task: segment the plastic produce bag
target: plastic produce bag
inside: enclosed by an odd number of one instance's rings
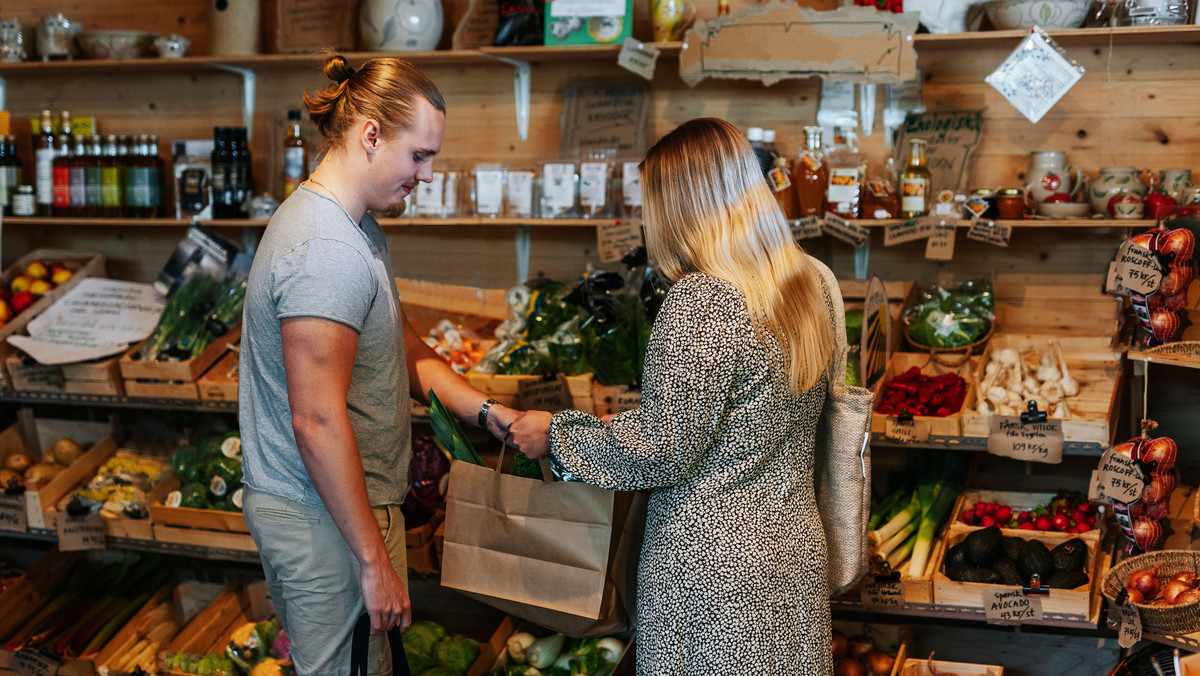
[[[953,348],[966,346],[982,338],[988,331],[994,318],[994,301],[990,283],[985,279],[967,281],[960,286],[948,289],[935,285],[924,291],[922,300],[905,312],[904,317],[908,338],[917,345],[937,348]]]
[[[539,0],[499,0],[498,5],[500,18],[493,46],[529,46],[542,45],[544,40],[543,23],[543,3]]]

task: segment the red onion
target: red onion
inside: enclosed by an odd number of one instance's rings
[[[1149,519],[1157,520],[1169,517],[1170,505],[1170,500],[1165,500],[1154,504],[1144,505],[1141,503],[1135,503],[1141,507],[1135,517],[1131,509],[1131,517],[1135,518],[1143,516]]]
[[[1178,471],[1174,469],[1156,472],[1153,476],[1159,478],[1162,482],[1168,497],[1178,485]]]
[[[1168,471],[1175,466],[1178,451],[1176,443],[1169,437],[1158,437],[1147,442],[1142,446],[1141,456],[1142,460],[1155,466],[1156,471],[1160,473]]]
[[[1139,500],[1148,505],[1168,501],[1170,492],[1167,488],[1166,482],[1161,475],[1153,475],[1149,483],[1147,483]]]
[[[1121,443],[1113,447],[1112,450],[1118,454],[1137,459],[1141,457],[1136,452],[1141,443],[1140,439]]]
[[[1180,581],[1186,584],[1190,587],[1197,587],[1197,573],[1190,571],[1181,571],[1172,576],[1171,581]]]
[[[1190,587],[1184,582],[1177,580],[1172,580],[1163,587],[1162,598],[1170,605],[1176,605],[1179,596],[1183,593],[1190,590]]]
[[[1157,595],[1158,589],[1157,572],[1160,566],[1154,567],[1156,568],[1137,571],[1131,574],[1126,584],[1126,588],[1132,592],[1139,592],[1144,600],[1151,600]]]
[[[1134,539],[1138,547],[1145,551],[1150,551],[1159,545],[1163,536],[1163,530],[1159,521],[1145,518],[1141,518],[1134,522],[1133,529]]]

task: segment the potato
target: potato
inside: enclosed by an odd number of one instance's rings
[[[44,464],[41,463],[30,466],[25,473],[25,480],[27,484],[38,483],[48,481],[62,471],[63,466],[55,464]]]
[[[54,455],[58,463],[65,466],[71,464],[82,455],[84,450],[80,444],[69,438],[62,438],[55,442],[50,450]]]
[[[24,482],[20,474],[11,470],[5,469],[0,469],[0,491],[12,487],[20,487],[24,485]]]
[[[25,472],[30,466],[34,464],[32,459],[27,453],[11,453],[5,460],[4,467],[9,470],[20,473]]]
[[[41,458],[39,462],[42,464],[57,464],[57,459],[52,450],[46,450],[41,454]]]

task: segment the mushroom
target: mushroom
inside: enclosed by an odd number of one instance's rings
[[[1079,395],[1079,384],[1070,374],[1060,346],[1057,341],[1049,341],[1054,349],[1061,367],[1062,376],[1060,380],[1064,396],[1069,397]]]

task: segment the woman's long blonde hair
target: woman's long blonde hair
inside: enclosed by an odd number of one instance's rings
[[[791,389],[797,394],[808,390],[820,380],[830,362],[835,342],[818,270],[793,238],[787,222],[764,179],[760,165],[749,144],[736,127],[718,118],[700,118],[685,123],[654,144],[639,167],[644,200],[643,217],[650,262],[672,282],[691,272],[701,272],[729,282],[744,294],[756,333],[762,341],[768,332],[777,339],[788,361]]]

